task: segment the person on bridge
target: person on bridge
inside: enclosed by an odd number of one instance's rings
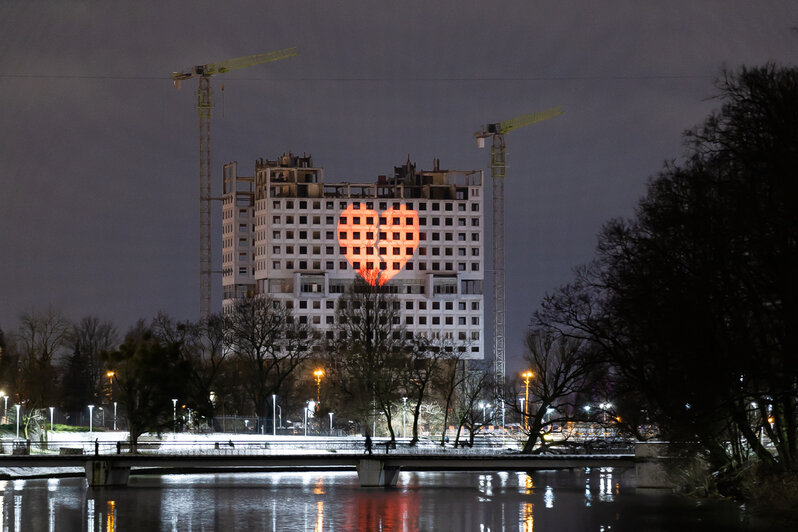
[[[367,434],[365,438],[365,446],[366,452],[368,455],[372,455],[372,441],[370,435]]]

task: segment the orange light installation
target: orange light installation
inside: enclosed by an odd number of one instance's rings
[[[368,209],[362,203],[356,208],[352,203],[340,214],[338,226],[338,244],[346,249],[345,255],[348,261],[363,279],[372,286],[380,286],[402,271],[405,265],[412,257],[419,244],[419,236],[418,213],[402,204],[398,209],[392,208],[380,213],[372,209]]]

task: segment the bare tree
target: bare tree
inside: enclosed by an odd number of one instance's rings
[[[245,388],[253,404],[256,414],[263,419],[269,414],[268,404],[272,394],[279,394],[286,379],[304,362],[312,355],[317,343],[317,333],[307,324],[298,323],[290,310],[282,302],[261,296],[250,296],[238,300],[225,317],[231,352],[242,364]]]
[[[590,344],[583,340],[566,337],[550,329],[533,329],[527,334],[526,343],[528,351],[525,356],[525,360],[535,375],[529,382],[529,401],[525,408],[528,428],[528,436],[523,448],[522,453],[531,453],[547,428],[552,422],[551,416],[547,416],[547,410],[553,407],[558,409],[562,412],[575,410],[569,401],[577,394],[587,389],[593,366],[588,348]]]

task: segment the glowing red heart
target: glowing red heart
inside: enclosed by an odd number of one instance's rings
[[[402,204],[398,209],[392,208],[385,211],[381,215],[373,209],[368,209],[361,203],[357,208],[352,203],[340,214],[338,225],[338,238],[340,246],[344,248],[347,260],[366,282],[374,286],[382,285],[400,272],[413,255],[419,243],[418,213]]]

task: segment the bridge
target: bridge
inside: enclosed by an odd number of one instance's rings
[[[127,486],[131,472],[154,473],[169,472],[180,473],[247,470],[272,471],[357,470],[361,487],[395,487],[400,471],[528,471],[544,469],[566,469],[590,467],[635,467],[634,454],[594,455],[525,455],[506,453],[485,454],[405,453],[376,454],[327,452],[322,454],[232,454],[101,454],[0,456],[0,468],[16,467],[49,470],[53,468],[84,468],[88,484],[94,487]]]

